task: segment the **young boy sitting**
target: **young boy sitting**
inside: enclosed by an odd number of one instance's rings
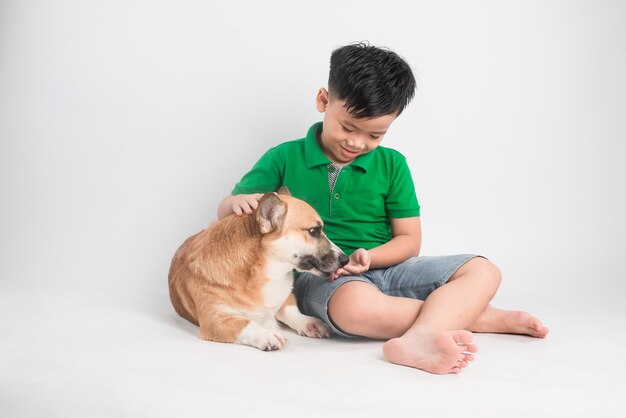
[[[383,347],[383,354],[388,361],[438,374],[457,373],[472,361],[477,350],[471,331],[525,334],[542,338],[549,332],[538,319],[524,312],[500,310],[489,305],[501,281],[501,274],[496,266],[483,257],[470,254],[432,257],[418,257],[421,243],[420,208],[407,162],[401,154],[380,144],[390,126],[414,96],[416,83],[409,65],[394,52],[361,43],[340,47],[332,53],[328,89],[320,88],[316,98],[317,109],[324,114],[323,122],[312,125],[305,138],[280,144],[267,152],[220,203],[217,214],[220,219],[230,214],[252,214],[262,194],[286,186],[295,197],[305,200],[317,210],[324,222],[325,234],[349,256],[350,262],[326,280],[305,273],[296,278],[294,289],[301,312],[321,318],[333,332],[346,337],[359,336],[388,340]]]

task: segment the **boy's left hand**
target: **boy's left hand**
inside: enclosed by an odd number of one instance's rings
[[[338,277],[342,275],[358,275],[368,270],[369,270],[371,260],[368,251],[362,248],[355,250],[350,256],[348,264],[337,270],[330,275],[330,282],[334,281]]]

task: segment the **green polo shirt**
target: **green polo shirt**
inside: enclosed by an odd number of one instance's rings
[[[341,169],[332,192],[329,188],[328,173],[330,161],[319,147],[316,137],[322,126],[321,121],[310,128],[305,138],[283,143],[267,151],[244,177],[234,187],[232,194],[246,194],[276,191],[282,186],[286,186],[294,196],[307,202],[317,210],[324,222],[324,230],[327,236],[348,255],[358,248],[370,249],[388,242],[392,238],[389,219],[420,216],[420,211],[411,174],[405,159],[400,153],[392,149],[379,146],[368,153],[360,156],[351,163]]]

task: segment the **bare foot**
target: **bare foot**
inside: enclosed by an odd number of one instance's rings
[[[545,338],[549,331],[547,327],[543,326],[540,320],[526,312],[520,311],[512,311],[504,310],[488,306],[486,310],[481,314],[473,324],[468,327],[468,330],[475,332],[500,333],[522,334],[538,338]]]
[[[473,353],[477,352],[477,346],[472,343],[473,337],[470,331],[459,330],[431,333],[416,333],[389,340],[383,345],[383,353],[385,358],[392,363],[413,367],[436,374],[458,373],[474,359]]]

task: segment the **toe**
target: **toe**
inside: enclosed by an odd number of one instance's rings
[[[473,339],[473,335],[471,332],[464,330],[458,330],[454,331],[449,332],[452,336],[455,342],[460,345],[468,345],[472,343]]]
[[[465,361],[470,362],[475,360],[475,356],[474,355],[470,353],[465,352],[463,353],[462,354],[462,359]]]
[[[477,345],[472,343],[473,344],[466,344],[468,345],[461,344],[457,344],[463,353],[474,353],[478,352],[478,347]]]
[[[472,343],[473,344],[470,344],[466,345],[466,350],[464,350],[471,353],[475,353],[478,352],[478,347],[477,345]]]

